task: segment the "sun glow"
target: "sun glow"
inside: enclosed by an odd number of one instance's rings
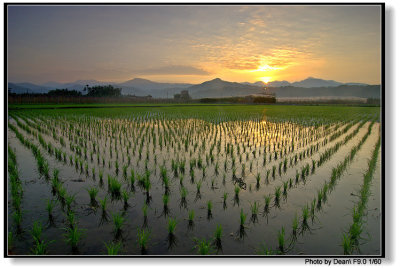
[[[259,79],[265,83],[267,84],[268,83],[271,81],[271,77],[260,77]]]
[[[253,71],[259,72],[272,71],[282,69],[278,67],[274,67],[267,65],[269,64],[265,64],[261,65],[258,67],[259,68]]]

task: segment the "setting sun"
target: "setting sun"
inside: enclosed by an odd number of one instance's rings
[[[260,77],[259,79],[265,83],[267,84],[268,83],[272,80],[271,77]]]

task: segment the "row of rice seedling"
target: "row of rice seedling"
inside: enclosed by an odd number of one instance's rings
[[[302,211],[301,228],[297,228],[299,224],[292,222],[293,231],[295,229],[300,231],[300,234],[309,229],[309,221],[310,217],[313,223],[315,214],[315,209],[320,210],[323,202],[324,204],[327,200],[328,193],[332,191],[338,180],[342,175],[345,170],[353,159],[355,155],[359,150],[371,133],[372,127],[374,123],[370,123],[368,127],[368,131],[362,138],[359,143],[352,147],[349,154],[338,165],[332,169],[332,172],[329,180],[324,183],[324,184],[318,192],[318,198],[314,198],[311,202],[311,206],[307,203],[304,207],[303,205]],[[283,246],[285,241],[284,234],[284,226],[278,234],[278,249],[275,253],[283,254],[289,250],[294,244],[297,239],[297,232],[292,232],[291,242],[287,248]],[[347,237],[342,241],[347,245],[349,241]],[[297,215],[295,215],[295,219],[292,221],[298,221]],[[268,250],[264,252],[272,253]]]
[[[58,200],[63,208],[66,207],[66,216],[68,225],[65,229],[65,241],[71,245],[73,251],[76,252],[78,244],[82,236],[83,231],[77,227],[77,224],[74,213],[71,206],[75,199],[74,195],[69,195],[67,191],[58,177],[59,171],[54,168],[51,183],[53,191],[53,194],[57,195]],[[37,160],[38,169],[40,173],[45,174],[45,178],[49,179],[49,167],[46,159],[42,155],[37,146],[22,136],[16,128],[9,128],[14,131],[25,146],[32,150],[33,154]],[[34,242],[34,246],[32,249],[32,254],[43,255],[47,253],[48,245],[53,241],[46,242],[40,238],[39,234],[41,234],[42,230],[41,223],[35,221],[33,228],[34,235],[32,235]],[[51,221],[52,216],[52,212],[55,205],[53,201],[48,201],[46,206]]]
[[[8,174],[11,190],[11,195],[9,198],[14,209],[13,215],[12,214],[16,230],[14,231],[18,234],[22,233],[22,229],[21,225],[22,221],[22,212],[21,207],[23,195],[23,190],[19,174],[16,155],[10,146],[8,146]],[[12,231],[8,231],[8,251],[11,252],[13,248],[13,244],[14,232]]]
[[[363,227],[364,223],[362,219],[365,214],[365,211],[367,207],[367,203],[370,195],[370,189],[379,154],[379,151],[381,142],[379,138],[374,147],[371,158],[368,163],[368,169],[364,175],[363,183],[359,192],[359,200],[353,208],[352,213],[353,222],[349,228],[349,230],[343,234],[342,242],[343,252],[346,255],[352,254],[356,250],[357,250],[360,244],[361,235],[363,232]]]

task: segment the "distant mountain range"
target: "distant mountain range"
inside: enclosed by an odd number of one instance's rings
[[[150,95],[156,98],[172,98],[174,94],[178,93],[183,90],[188,90],[190,95],[194,98],[221,97],[241,96],[255,94],[262,94],[266,92],[275,93],[277,97],[311,97],[332,96],[372,98],[380,98],[381,85],[371,85],[360,83],[342,83],[331,80],[326,80],[310,77],[304,80],[291,83],[287,81],[274,81],[267,83],[260,81],[253,83],[245,82],[241,83],[225,81],[218,78],[198,84],[180,83],[161,83],[139,78],[135,78],[122,83],[103,82],[95,80],[80,80],[69,83],[49,82],[39,85],[28,83],[8,83],[8,87],[11,92],[19,94],[24,93],[46,93],[53,89],[65,89],[82,91],[86,85],[92,86],[97,85],[113,85],[122,89],[122,94],[127,95],[145,96]]]

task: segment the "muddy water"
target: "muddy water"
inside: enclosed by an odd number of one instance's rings
[[[152,231],[147,254],[196,254],[193,248],[195,238],[211,238],[218,223],[223,227],[222,248],[217,254],[255,254],[263,242],[273,249],[277,246],[277,231],[283,226],[289,226],[295,212],[316,195],[316,191],[329,176],[332,167],[338,163],[338,159],[342,159],[366,132],[368,126],[364,126],[356,137],[340,148],[338,152],[312,175],[308,176],[305,184],[300,184],[289,190],[287,199],[283,200],[280,208],[272,208],[268,216],[262,216],[263,195],[273,193],[274,187],[280,185],[289,177],[294,178],[296,169],[300,170],[303,164],[311,162],[309,158],[298,163],[296,167],[288,169],[287,173],[270,181],[269,186],[263,183],[266,169],[278,164],[281,160],[269,162],[265,168],[259,158],[251,173],[247,162],[244,178],[249,186],[240,192],[239,205],[234,200],[234,188],[231,169],[226,172],[225,185],[223,181],[223,157],[219,158],[220,173],[216,175],[212,164],[207,169],[207,175],[203,181],[201,171],[195,168],[195,182],[202,180],[201,196],[196,195],[196,185],[190,181],[189,166],[187,162],[184,186],[188,189],[187,206],[181,206],[179,190],[179,180],[169,171],[171,180],[170,199],[168,211],[163,210],[162,199],[164,191],[158,169],[151,174],[152,187],[150,193],[152,198],[148,208],[147,227]],[[108,220],[102,218],[101,210],[89,204],[89,196],[86,189],[94,185],[100,186],[98,176],[94,179],[76,170],[73,166],[57,161],[46,152],[44,154],[51,168],[58,168],[62,179],[69,194],[75,194],[76,201],[73,208],[78,219],[78,226],[85,230],[85,235],[76,254],[105,254],[104,242],[109,242],[115,239],[111,217],[113,213],[123,213],[125,220],[121,240],[123,244],[122,254],[141,254],[137,243],[137,229],[143,226],[144,220],[141,208],[147,199],[138,186],[129,201],[129,206],[125,208],[122,201],[112,201],[108,207]],[[73,254],[70,248],[63,240],[63,229],[66,225],[65,214],[59,205],[55,209],[55,223],[49,226],[44,200],[52,197],[49,185],[37,172],[35,161],[31,152],[20,144],[12,132],[9,132],[9,142],[16,151],[21,176],[30,182],[24,185],[26,189],[22,208],[27,211],[24,215],[23,227],[25,232],[16,244],[15,254],[28,254],[33,242],[28,232],[34,220],[39,220],[47,225],[42,236],[48,241],[53,240],[48,254]],[[104,169],[104,185],[97,197],[98,201],[107,195],[106,174],[114,174],[114,168],[107,168],[108,158],[105,168],[98,166],[96,160],[90,164],[89,173],[92,167]],[[167,221],[169,217],[177,218],[178,223],[173,241],[167,237]],[[253,223],[250,219],[250,203],[259,202],[261,206],[257,220]],[[239,215],[242,208],[247,215],[246,227],[241,237],[239,231]],[[304,254],[315,254],[314,241],[324,241],[314,236],[303,245],[311,245]],[[195,222],[193,227],[188,226],[188,210],[195,210]],[[255,176],[259,169],[262,176],[260,190],[255,188]],[[140,173],[144,171],[143,165],[132,161],[134,170]],[[207,214],[207,200],[213,200],[212,217]],[[224,192],[228,192],[227,208],[223,208],[222,196]],[[149,169],[154,170],[160,165],[162,160],[156,163],[149,161]],[[169,154],[165,151],[156,151],[160,160]],[[316,159],[325,148],[321,148],[311,159]],[[215,188],[211,187],[211,178],[215,178]],[[129,190],[128,182],[124,182],[124,188]],[[349,134],[355,127],[354,125],[344,136]],[[31,137],[32,142],[38,144],[37,140]],[[25,131],[19,130],[27,137]],[[352,164],[351,169],[358,166]],[[66,148],[67,154],[72,153]],[[241,173],[240,167],[236,174]],[[123,179],[120,171],[119,178]],[[122,158],[122,151],[118,157]],[[299,250],[292,253],[299,254]],[[170,166],[167,160],[166,167]],[[330,143],[327,148],[334,144]],[[45,138],[49,141],[50,137]]]

